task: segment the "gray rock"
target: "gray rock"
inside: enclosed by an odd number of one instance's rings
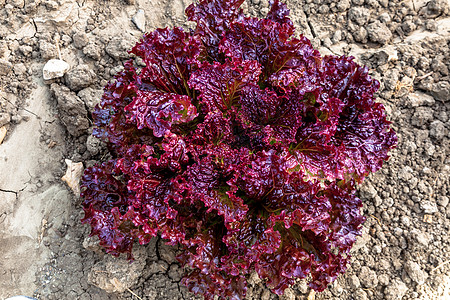
[[[382,22],[385,23],[390,23],[391,21],[391,16],[387,13],[383,13],[381,14],[380,14],[378,19]]]
[[[51,11],[57,10],[59,8],[59,4],[55,1],[51,0],[47,0],[44,4],[47,9]]]
[[[341,0],[336,3],[336,8],[337,6],[338,11],[343,12],[349,9],[350,7],[350,0]]]
[[[383,23],[377,20],[367,26],[367,30],[369,38],[371,41],[379,43],[383,45],[387,43],[391,38],[392,34],[388,27]]]
[[[401,223],[407,227],[409,227],[411,224],[410,218],[407,216],[402,216],[400,219]]]
[[[398,54],[397,50],[393,47],[392,47],[386,46],[388,47],[384,47],[379,51],[374,53],[374,57],[377,62],[378,65],[383,65],[389,62],[398,60]]]
[[[111,68],[109,73],[110,73],[111,76],[115,76],[116,75],[120,72],[122,72],[124,68],[122,67],[124,66],[119,65],[118,66]]]
[[[437,120],[438,119],[443,122],[447,122],[449,119],[448,115],[446,111],[440,111],[437,116]]]
[[[403,298],[403,297],[406,293],[408,289],[405,283],[398,279],[396,279],[391,282],[391,284],[387,286],[384,292],[385,299],[388,300],[399,300]]]
[[[330,38],[328,37],[326,37],[323,41],[323,45],[328,48],[332,45],[332,42]]]
[[[0,127],[1,127],[7,124],[11,121],[10,114],[6,112],[0,112]]]
[[[408,94],[407,99],[407,104],[409,108],[415,108],[421,106],[432,106],[436,103],[433,97],[424,93],[419,92],[416,92]]]
[[[389,0],[378,0],[379,3],[382,7],[387,8],[389,3]]]
[[[44,80],[49,80],[57,78],[63,77],[66,72],[70,69],[70,65],[64,61],[63,60],[55,59],[51,59],[44,65],[43,72],[43,76]]]
[[[362,7],[352,7],[348,12],[348,18],[352,21],[356,23],[361,26],[367,24],[367,21],[368,23],[370,17],[370,13],[369,9]]]
[[[438,120],[434,120],[436,121],[431,122],[430,127],[430,136],[434,138],[439,141],[443,140],[444,137],[447,136],[448,132],[447,128],[445,127],[444,123]]]
[[[104,92],[100,89],[95,89],[91,87],[88,87],[78,92],[78,96],[85,104],[88,107],[89,111],[93,111],[96,105],[100,103],[103,93]]]
[[[360,289],[359,288],[356,292],[355,290],[355,299],[362,300],[366,300],[368,299],[367,294],[364,290]]]
[[[428,246],[430,239],[427,234],[419,230],[415,229],[414,228],[411,232],[410,236],[410,240],[411,238],[414,244],[414,242],[418,243],[423,246]]]
[[[4,56],[8,49],[6,42],[7,41],[1,40],[0,41],[0,58]]]
[[[14,7],[19,8],[23,8],[24,4],[24,1],[22,0],[11,0],[13,1],[8,1],[8,3],[12,4]]]
[[[386,274],[381,274],[378,276],[379,282],[379,284],[385,286],[389,284],[390,280],[389,281],[389,276]]]
[[[440,72],[441,74],[445,76],[449,74],[449,71],[446,65],[446,61],[444,56],[442,55],[440,55],[438,56],[432,60],[431,65],[431,69],[436,72]]]
[[[423,147],[425,151],[424,150],[425,154],[426,154],[430,157],[432,157],[436,151],[436,146],[429,141],[427,141],[424,146],[425,147]]]
[[[183,276],[183,269],[177,264],[171,264],[169,268],[168,275],[173,281],[178,282],[180,281]]]
[[[420,127],[424,125],[433,119],[433,112],[432,108],[428,107],[417,107],[413,116],[412,115],[411,124]]]
[[[336,30],[333,35],[332,38],[333,43],[337,43],[342,40],[342,31],[340,30]]]
[[[438,210],[436,203],[429,201],[421,201],[420,203],[420,207],[424,213],[429,214],[433,214],[439,211]]]
[[[146,19],[144,10],[141,9],[140,8],[132,18],[132,21],[140,31],[145,32],[146,30]]]
[[[33,48],[31,46],[27,45],[23,45],[19,47],[19,51],[25,56],[27,57],[30,56],[33,50]]]
[[[102,49],[97,45],[93,42],[89,42],[83,49],[83,53],[87,56],[95,60],[100,60],[102,56]]]
[[[405,270],[410,278],[415,282],[418,284],[422,284],[425,283],[426,279],[428,278],[428,274],[422,270],[421,269],[420,265],[415,262],[411,261],[408,261],[405,266]]]
[[[13,67],[13,71],[15,75],[19,76],[24,75],[27,73],[28,69],[23,63],[18,63],[20,64],[15,64]]]
[[[321,14],[325,14],[329,13],[330,9],[331,8],[327,5],[321,5],[318,10],[319,13]]]
[[[92,69],[87,65],[82,64],[84,65],[79,65],[74,68],[68,72],[65,76],[68,87],[72,90],[77,92],[78,91],[89,86],[95,81],[96,75]]]
[[[175,263],[177,263],[177,261],[175,257],[177,256],[176,248],[172,246],[168,245],[161,239],[159,242],[157,247],[158,247],[161,259],[165,261],[170,264]]]
[[[404,166],[403,168],[399,170],[397,174],[398,178],[404,180],[406,182],[412,178],[413,176],[413,172],[412,168],[408,166]]]
[[[97,236],[86,236],[84,239],[82,244],[85,249],[96,252],[101,252],[102,247],[100,246],[100,242]]]
[[[41,41],[39,45],[40,53],[42,58],[46,60],[54,58],[56,58],[58,55],[56,46],[52,44],[45,41]]]
[[[14,40],[9,43],[8,44],[9,50],[13,53],[17,51],[18,51],[20,45],[18,41],[16,40]],[[0,28],[1,29],[1,26]],[[1,31],[0,32],[1,34]]]
[[[449,198],[446,196],[439,196],[438,199],[438,201],[437,201],[439,205],[445,208],[445,206],[446,208],[449,202]]]
[[[383,79],[385,88],[386,89],[390,91],[392,91],[394,90],[399,79],[400,74],[399,70],[395,69],[389,69],[384,75]]]
[[[362,285],[363,286],[367,288],[373,288],[377,286],[378,285],[378,281],[377,277],[376,272],[365,266],[363,266],[359,275],[359,279]]]
[[[349,250],[353,253],[356,253],[359,249],[363,248],[371,239],[371,237],[368,233],[368,229],[365,227],[363,227],[362,232],[360,237],[357,237],[356,241],[353,246],[351,250]]]
[[[78,32],[74,34],[72,38],[73,39],[73,43],[76,48],[81,49],[88,44],[89,39],[88,39],[87,35],[83,32]]]
[[[130,56],[127,51],[129,51],[134,45],[133,41],[130,40],[125,37],[115,37],[111,39],[111,41],[107,44],[106,48],[106,52],[112,57],[117,60],[125,59],[130,57],[128,56]]]
[[[61,86],[57,84],[52,84],[50,89],[57,101],[57,105],[61,121],[65,126],[69,134],[76,137],[86,133],[86,132],[89,127],[89,122],[87,116],[87,112],[83,103],[80,98],[79,98],[65,86]]]
[[[159,261],[153,261],[147,264],[146,268],[146,272],[147,272],[151,275],[161,273],[165,274],[169,268],[169,267],[168,263],[162,260],[157,260]]]
[[[352,33],[353,37],[354,38],[356,42],[365,43],[367,43],[367,39],[368,35],[367,31],[363,26],[359,27]]]
[[[86,146],[87,150],[93,155],[94,155],[98,154],[101,148],[101,140],[91,135],[87,138]]]
[[[339,281],[334,281],[330,290],[334,296],[338,296],[342,294],[343,290],[342,286],[337,282]],[[291,295],[294,296],[290,299],[294,300],[296,299],[295,295]]]
[[[433,19],[431,19],[427,21],[426,20],[425,27],[428,31],[436,31],[437,29],[437,24],[435,20]]]
[[[360,286],[360,282],[359,278],[355,275],[350,276],[347,280],[348,284],[349,284],[350,288],[355,289],[359,288]]]
[[[420,70],[427,71],[429,69],[430,65],[430,59],[426,57],[420,57],[418,62],[417,65],[418,69]]]
[[[371,199],[376,197],[377,195],[377,191],[372,184],[368,183],[365,185],[361,186],[360,190],[361,196],[361,197]]]
[[[404,33],[408,35],[413,31],[415,30],[417,26],[416,25],[412,20],[407,20],[409,21],[405,21],[401,26],[402,29]]]
[[[434,18],[440,15],[445,15],[449,13],[449,4],[448,0],[432,0],[427,4],[426,13],[426,17],[429,18]]]
[[[447,81],[440,81],[438,82],[433,84],[431,92],[434,97],[438,100],[445,102],[449,101],[450,97],[450,83]]]
[[[119,257],[117,258],[110,255],[106,255],[103,260],[95,264],[90,271],[88,275],[88,282],[104,290],[109,293],[115,293],[113,292],[122,293],[137,283],[146,264],[146,253],[143,247],[134,247],[133,254],[135,260],[131,263],[124,257]]]

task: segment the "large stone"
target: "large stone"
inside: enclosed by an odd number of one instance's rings
[[[41,56],[44,60],[50,59],[54,59],[58,55],[57,48],[55,45],[45,41],[41,41],[39,45]]]
[[[359,278],[355,275],[351,275],[351,276],[347,278],[348,285],[351,287],[349,288],[356,289],[360,287],[360,282]]]
[[[370,12],[367,8],[361,7],[352,7],[348,12],[348,18],[352,21],[356,23],[361,26],[367,24],[367,23],[369,20],[370,16]]]
[[[87,150],[93,155],[97,155],[102,147],[102,143],[101,140],[97,138],[92,135],[91,135],[89,136],[88,136],[86,144]]]
[[[422,284],[425,283],[426,279],[428,278],[428,274],[422,270],[421,269],[420,265],[415,262],[411,261],[408,261],[405,266],[405,270],[410,278],[415,282],[418,284]]]
[[[91,87],[88,87],[78,92],[78,96],[85,104],[90,111],[93,111],[96,105],[100,103],[103,94],[103,90],[99,89],[95,89]]]
[[[70,65],[64,61],[63,60],[55,59],[51,59],[44,65],[43,72],[43,76],[44,80],[49,80],[57,78],[63,77],[66,72],[70,69]]]
[[[104,290],[109,293],[113,293],[115,292],[122,293],[136,284],[141,276],[143,270],[146,265],[146,258],[147,256],[144,247],[134,247],[133,252],[134,260],[131,264],[126,258],[120,257],[117,258],[109,255],[105,256],[103,260],[94,265],[88,275],[88,282]]]
[[[100,46],[93,42],[89,42],[83,49],[83,53],[87,56],[95,60],[100,60],[102,56],[102,52],[103,52]]]
[[[73,69],[68,72],[65,77],[66,79],[67,84],[70,89],[77,92],[91,85],[95,81],[96,77],[96,75],[92,69],[87,65],[82,64],[84,65],[79,65],[77,66]]]
[[[442,122],[438,120],[434,120],[430,125],[430,136],[434,138],[439,141],[443,140],[444,138],[448,133],[448,131],[443,122]]]
[[[392,37],[392,33],[389,29],[385,24],[378,21],[375,21],[367,26],[367,30],[369,38],[371,41],[379,43],[383,45],[387,43]]]
[[[124,37],[113,37],[106,47],[106,52],[112,57],[117,60],[126,59],[130,57],[128,53],[129,50],[134,46],[134,42],[129,39],[130,38]]]
[[[449,13],[449,5],[450,7],[448,0],[431,0],[427,5],[426,13],[426,17],[429,18],[435,18],[441,15],[445,15]]]
[[[2,59],[0,59],[0,75],[8,75],[11,71],[13,66],[12,65],[9,61]]]
[[[8,124],[10,122],[11,118],[10,119],[10,114],[6,112],[0,112],[0,127],[1,127]]]
[[[84,32],[78,32],[74,34],[72,38],[73,39],[73,43],[76,48],[81,49],[88,44],[89,40],[87,36]]]
[[[85,108],[84,104],[79,97],[78,97],[66,87],[56,84],[52,84],[50,88],[57,101],[57,105],[60,117],[67,130],[71,135],[76,137],[86,133],[89,126],[89,121],[87,117],[87,112]]]
[[[387,286],[384,292],[386,300],[399,300],[403,298],[403,297],[406,293],[408,289],[405,283],[397,279],[394,279],[389,286]]]
[[[359,275],[359,279],[362,285],[367,288],[373,288],[377,286],[378,285],[378,281],[377,277],[376,272],[365,266],[363,266]]]
[[[420,202],[420,207],[423,212],[427,214],[433,214],[439,211],[438,210],[436,203],[431,201],[426,201],[424,200]]]
[[[417,107],[414,114],[411,119],[411,123],[412,125],[420,127],[426,124],[433,119],[433,109],[429,107],[425,107],[421,106],[422,107]]]
[[[450,83],[447,81],[440,81],[438,82],[433,84],[432,87],[432,95],[438,100],[445,102],[449,101],[450,97]]]
[[[424,93],[419,92],[415,92],[413,93],[408,94],[406,103],[408,107],[413,108],[421,106],[432,106],[436,103],[433,97]]]
[[[132,20],[133,22],[140,31],[145,32],[146,28],[146,19],[144,10],[141,9],[140,8],[132,18]]]

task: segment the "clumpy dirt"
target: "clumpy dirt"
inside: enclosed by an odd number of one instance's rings
[[[191,1],[183,0],[146,1],[142,0],[110,1],[74,0],[0,0],[0,138],[7,132],[0,146],[0,300],[18,294],[47,299],[196,299],[180,283],[182,270],[174,258],[178,251],[156,238],[148,245],[135,247],[135,263],[129,264],[124,257],[115,258],[103,253],[96,239],[89,236],[89,228],[79,222],[82,217],[81,202],[60,178],[66,173],[65,159],[90,165],[95,161],[106,158],[106,146],[90,135],[92,128],[91,111],[102,95],[102,88],[120,68],[128,57],[127,50],[140,39],[143,30],[150,31],[160,27],[189,26],[183,11]],[[323,54],[354,55],[357,61],[368,66],[372,75],[382,83],[377,100],[384,104],[399,139],[398,148],[391,152],[391,158],[379,172],[369,177],[359,190],[367,220],[352,253],[353,258],[348,270],[322,293],[313,293],[302,280],[280,297],[270,293],[257,276],[251,276],[247,299],[450,299],[450,207],[449,202],[450,142],[450,9],[448,0],[294,0],[287,0],[298,33],[306,35]],[[43,82],[42,67],[48,60],[59,58],[67,62],[71,67],[64,77]],[[269,11],[268,0],[250,0],[243,5],[248,15],[261,16]]]

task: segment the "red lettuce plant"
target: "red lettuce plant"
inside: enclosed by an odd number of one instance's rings
[[[109,144],[113,159],[87,169],[83,178],[84,222],[89,223],[106,251],[114,255],[130,253],[135,239],[144,245],[158,234],[171,245],[178,245],[185,251],[177,258],[187,271],[183,281],[190,291],[212,299],[214,295],[238,299],[245,297],[247,275],[254,270],[273,292],[280,294],[298,278],[309,277],[310,288],[321,291],[341,273],[345,271],[351,248],[364,220],[360,213],[361,201],[355,195],[355,185],[371,172],[377,171],[388,157],[387,152],[396,145],[396,136],[390,128],[382,105],[374,102],[374,94],[380,83],[368,76],[368,69],[355,63],[351,57],[322,56],[305,37],[293,38],[294,29],[286,5],[275,0],[266,19],[245,17],[239,7],[244,0],[203,0],[185,10],[189,20],[196,23],[196,29],[187,32],[180,28],[155,30],[147,35],[130,51],[143,60],[146,66],[138,70],[131,60],[106,88],[101,103],[93,113],[95,125],[94,135]]]

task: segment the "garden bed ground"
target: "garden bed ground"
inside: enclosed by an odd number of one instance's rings
[[[106,147],[88,135],[92,132],[91,116],[87,112],[100,100],[102,88],[128,57],[127,50],[143,36],[136,24],[150,31],[159,27],[188,26],[183,10],[190,2],[186,0],[128,1],[58,0],[0,0],[0,299],[20,294],[44,299],[194,299],[179,282],[182,271],[174,258],[176,250],[155,239],[146,247],[136,247],[136,261],[130,265],[125,258],[113,258],[103,253],[93,238],[89,238],[89,228],[79,222],[82,215],[81,202],[60,178],[66,173],[65,159],[83,163],[85,167],[106,155]],[[378,98],[385,106],[399,138],[399,144],[382,170],[366,180],[359,192],[364,204],[364,213],[367,218],[363,232],[352,252],[353,258],[348,271],[323,293],[315,294],[309,290],[304,282],[299,282],[280,297],[270,293],[256,276],[252,277],[247,299],[450,299],[450,207],[449,202],[450,142],[450,29],[449,2],[445,0],[341,0],[289,0],[288,5],[298,32],[307,35],[323,54],[354,55],[358,62],[369,66],[373,76],[382,82]],[[65,77],[44,82],[42,75],[43,66],[50,59],[59,57],[58,48],[61,56],[72,67]],[[247,14],[261,16],[268,12],[268,1],[252,0],[244,5]]]

